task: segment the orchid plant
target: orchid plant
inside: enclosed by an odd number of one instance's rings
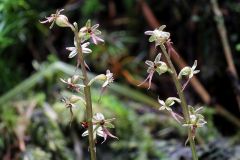
[[[185,143],[190,142],[190,148],[191,146],[193,160],[197,160],[198,158],[196,151],[194,137],[195,139],[196,132],[198,128],[203,127],[207,123],[204,118],[205,117],[198,112],[204,107],[197,108],[199,109],[194,109],[194,107],[187,105],[186,99],[183,92],[184,89],[188,84],[191,79],[196,74],[200,72],[200,70],[196,70],[197,65],[197,61],[196,59],[192,67],[188,66],[182,68],[178,75],[175,68],[171,60],[171,54],[173,51],[172,43],[170,39],[170,33],[162,30],[167,26],[163,25],[158,28],[152,31],[146,31],[145,34],[150,35],[149,42],[154,42],[156,48],[159,47],[163,54],[167,62],[167,64],[161,60],[161,53],[158,54],[153,62],[148,60],[145,62],[148,66],[147,72],[148,74],[147,78],[142,82],[139,86],[143,84],[148,81],[148,89],[152,88],[151,87],[151,82],[153,75],[155,71],[160,75],[167,72],[171,74],[174,83],[178,94],[179,98],[175,97],[170,97],[165,100],[158,99],[160,106],[159,110],[167,110],[174,119],[182,126],[188,128],[188,137]],[[176,102],[180,104],[183,112],[183,116],[173,111],[172,107]],[[183,77],[187,78],[186,82],[183,85],[181,81]]]
[[[103,137],[103,141],[102,143],[106,141],[107,137],[111,137],[117,139],[107,128],[114,128],[112,122],[115,118],[110,119],[106,119],[102,113],[96,113],[93,117],[92,101],[91,96],[91,92],[90,88],[95,81],[103,81],[102,90],[104,90],[109,84],[113,82],[113,74],[108,69],[105,74],[101,74],[89,80],[87,72],[88,66],[85,60],[85,56],[93,51],[89,48],[90,42],[96,45],[105,41],[100,37],[102,32],[98,30],[99,24],[92,25],[89,19],[83,27],[79,28],[77,23],[75,21],[72,25],[69,21],[66,15],[60,13],[65,9],[60,9],[62,10],[57,10],[55,14],[52,14],[43,21],[40,21],[40,23],[51,23],[50,30],[55,24],[60,27],[70,28],[74,34],[74,38],[73,47],[66,47],[66,50],[70,51],[68,58],[77,58],[77,68],[81,66],[82,75],[74,75],[71,77],[65,79],[61,77],[60,81],[67,85],[67,88],[76,93],[69,97],[62,100],[65,104],[66,108],[69,108],[71,115],[70,123],[73,118],[73,112],[72,108],[76,106],[78,101],[82,101],[82,102],[86,107],[86,121],[82,122],[82,126],[87,129],[81,136],[88,136],[89,144],[89,148],[91,160],[96,160],[96,149],[95,144],[97,141],[97,136]],[[84,96],[77,95],[75,94],[83,93]],[[82,83],[78,82],[82,80]]]

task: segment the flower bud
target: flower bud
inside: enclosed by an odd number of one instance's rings
[[[57,16],[55,23],[60,27],[69,27],[70,25],[68,19],[65,15],[61,15]]]
[[[91,80],[88,84],[89,87],[93,82],[95,82],[96,80],[105,81],[107,80],[107,76],[103,74],[99,74],[101,75],[98,75],[92,79]]]
[[[75,103],[81,99],[81,97],[74,95],[72,95],[69,99],[70,103],[74,104]]]
[[[160,66],[155,70],[158,72],[159,76],[160,75],[168,71],[169,70],[167,65],[165,64],[167,63],[161,62]]]
[[[192,71],[190,67],[186,66],[188,67],[184,67],[180,72],[178,76],[178,79],[181,79],[183,75],[184,76],[189,76],[190,75]]]

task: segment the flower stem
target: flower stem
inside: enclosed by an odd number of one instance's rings
[[[92,116],[93,118],[92,104],[91,95],[90,86],[88,86],[89,81],[86,68],[84,62],[84,58],[81,46],[81,41],[79,36],[78,35],[78,28],[76,28],[72,31],[74,31],[75,39],[76,43],[77,43],[76,47],[77,47],[78,56],[81,68],[82,74],[84,78],[83,80],[83,84],[85,85],[84,89],[84,93],[86,104],[86,115],[87,121],[89,125],[88,130],[89,135],[88,136],[89,144],[89,148],[91,160],[96,160],[96,155],[95,144],[93,136],[93,131]]]
[[[189,111],[187,103],[184,95],[182,89],[182,85],[177,77],[177,73],[175,68],[171,60],[169,55],[166,50],[165,46],[162,44],[160,44],[160,47],[173,73],[172,72],[172,77],[178,94],[181,101],[181,105],[183,112],[185,122],[188,123],[190,118],[189,115]],[[188,131],[188,135],[190,143],[190,145],[192,153],[193,160],[198,160],[194,139],[193,140],[191,130],[189,127]]]

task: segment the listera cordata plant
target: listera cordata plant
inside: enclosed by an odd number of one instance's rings
[[[148,89],[151,89],[151,84],[152,78],[155,72],[159,75],[161,75],[165,73],[169,73],[172,77],[174,83],[179,97],[170,97],[164,100],[157,98],[160,105],[160,110],[164,110],[168,111],[173,118],[182,126],[188,128],[188,137],[185,144],[190,141],[190,145],[192,152],[192,156],[194,160],[198,159],[196,151],[194,137],[195,139],[196,131],[199,127],[203,127],[207,123],[204,119],[203,115],[199,113],[202,107],[195,109],[194,107],[187,105],[187,103],[183,92],[186,87],[191,79],[194,75],[200,72],[199,70],[196,70],[197,65],[197,61],[196,59],[192,67],[188,66],[182,68],[180,72],[177,74],[175,67],[172,62],[171,57],[172,52],[173,54],[173,48],[172,43],[170,39],[170,33],[162,30],[167,26],[163,25],[158,28],[152,31],[146,31],[145,34],[150,36],[149,38],[149,42],[154,42],[156,48],[159,47],[162,53],[158,53],[154,61],[147,60],[146,63],[148,67],[147,71],[148,75],[146,79],[139,85],[141,85],[148,81]],[[174,112],[172,108],[175,103],[179,103],[182,107],[183,117],[179,114]],[[166,58],[167,64],[160,59],[162,55]],[[182,82],[185,81],[185,83]]]
[[[77,58],[77,68],[81,67],[81,76],[76,74],[71,77],[67,78],[61,78],[60,81],[64,83],[74,94],[68,97],[63,99],[63,101],[65,104],[66,108],[69,108],[71,115],[71,122],[74,114],[73,111],[73,107],[77,106],[77,102],[81,101],[86,107],[86,120],[81,124],[87,130],[81,136],[88,136],[89,142],[89,148],[91,160],[96,160],[96,150],[95,143],[97,143],[97,136],[103,137],[103,141],[102,143],[106,141],[107,137],[118,138],[111,133],[110,134],[109,128],[114,128],[113,122],[114,118],[110,119],[106,119],[102,113],[97,113],[93,114],[91,95],[90,88],[94,82],[98,81],[102,81],[102,87],[101,94],[109,84],[113,82],[113,74],[108,69],[105,74],[101,74],[89,80],[87,72],[88,66],[85,60],[85,56],[91,53],[92,51],[89,47],[90,43],[97,45],[105,41],[101,37],[101,30],[98,30],[99,24],[92,25],[89,19],[83,27],[79,28],[77,23],[75,21],[72,25],[68,19],[65,15],[61,13],[63,9],[57,10],[55,14],[52,14],[43,21],[40,21],[40,23],[51,23],[50,30],[55,24],[60,27],[70,28],[73,33],[74,33],[73,46],[69,47],[66,47],[66,49],[69,53],[68,58]],[[83,97],[80,95],[84,95]]]

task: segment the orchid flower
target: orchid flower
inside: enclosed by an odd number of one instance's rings
[[[70,51],[70,53],[68,57],[71,58],[72,58],[77,55],[78,51],[77,53],[77,45],[75,39],[74,41],[74,46],[76,47],[69,47],[65,48],[69,51]],[[87,43],[83,43],[81,46],[82,50],[82,52],[87,54],[92,52],[92,50],[88,48],[87,47],[91,44],[89,42],[85,42]]]
[[[172,106],[176,103],[175,102],[181,103],[180,99],[179,99],[175,97],[170,97],[168,98],[164,101],[160,99],[158,99],[158,101],[161,107],[160,106],[159,110],[165,110],[165,109],[170,112],[172,111],[171,106]]]
[[[149,42],[151,42],[155,41],[155,46],[157,46],[161,44],[164,44],[170,37],[170,33],[168,32],[163,31],[163,30],[166,26],[167,25],[163,25],[159,27],[159,28],[152,31],[146,31],[145,33],[146,35],[150,35]]]
[[[78,92],[80,92],[80,88],[86,87],[84,85],[78,84],[77,83],[78,81],[81,77],[79,75],[75,75],[71,77],[65,80],[65,79],[60,78],[60,81],[66,84],[67,84],[67,88],[69,88]]]
[[[85,106],[86,104],[85,100],[81,97],[74,95],[72,95],[68,98],[63,98],[62,100],[65,104],[66,108],[69,108],[71,114],[71,118],[70,123],[70,125],[73,119],[73,112],[72,108],[76,106],[75,104],[80,100],[81,101],[84,103]]]
[[[171,115],[177,122],[181,124],[181,121],[178,119],[181,119],[182,121],[183,117],[176,113],[172,111],[171,106],[172,106],[176,103],[175,102],[181,103],[181,100],[175,97],[170,97],[168,98],[164,101],[158,98],[158,103],[159,101],[160,106],[159,110],[165,110],[169,111]]]
[[[108,136],[114,138],[119,139],[111,133],[109,131],[107,128],[114,128],[114,125],[111,123],[114,119],[115,121],[115,118],[111,119],[105,119],[104,115],[101,113],[96,113],[93,117],[93,121],[92,119],[93,125],[93,136],[95,140],[97,135],[104,138],[103,142],[102,142],[103,144],[106,140]],[[88,130],[87,130],[81,135],[83,136],[87,136],[88,134]]]
[[[203,109],[203,107],[201,107],[195,110],[192,106],[188,106],[189,108],[189,113],[190,117],[189,122],[186,123],[181,126],[188,127],[190,127],[191,131],[191,135],[190,136],[192,137],[188,137],[188,138],[185,143],[185,145],[186,145],[190,138],[194,139],[196,134],[196,129],[202,127],[207,123],[204,118],[204,116],[198,113],[199,111]]]
[[[160,61],[161,57],[161,53],[159,53],[156,57],[154,61],[153,62],[149,60],[146,60],[145,63],[146,64],[148,65],[147,73],[149,73],[147,77],[143,82],[138,85],[139,86],[140,86],[146,82],[147,80],[148,82],[148,89],[152,88],[151,87],[151,83],[154,72],[157,71],[159,75],[160,75],[168,71],[170,71],[170,70],[167,66],[165,62]]]
[[[83,41],[87,40],[91,38],[94,44],[98,44],[98,42],[104,42],[104,40],[98,36],[101,35],[101,30],[100,32],[97,28],[99,27],[99,24],[94,24],[96,25],[91,26],[91,22],[89,19],[86,23],[86,25],[80,29],[79,34],[79,35],[82,40]]]
[[[187,66],[183,68],[180,72],[178,76],[178,79],[182,79],[183,76],[187,76],[188,78],[188,79],[183,86],[182,90],[184,90],[187,85],[192,77],[195,75],[193,74],[196,74],[200,72],[200,70],[196,70],[197,64],[197,60],[195,60],[193,66],[191,67]]]
[[[51,23],[50,28],[51,29],[55,23],[59,26],[62,27],[71,27],[71,25],[68,20],[68,18],[64,15],[61,14],[61,12],[65,9],[60,9],[62,10],[57,10],[55,14],[52,14],[48,17],[46,17],[46,20],[42,21],[39,22],[43,24],[46,23]]]

